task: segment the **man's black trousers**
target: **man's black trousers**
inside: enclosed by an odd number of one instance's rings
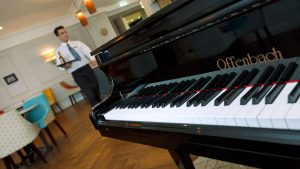
[[[100,102],[100,94],[99,85],[95,74],[91,67],[88,64],[72,72],[72,77],[73,75],[74,80],[78,85],[83,92],[86,97],[91,105],[92,106],[93,106]]]

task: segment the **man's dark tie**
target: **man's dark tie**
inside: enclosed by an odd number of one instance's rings
[[[68,43],[67,46],[70,52],[75,59],[80,61],[81,59],[80,55],[78,54],[74,48],[72,48]]]

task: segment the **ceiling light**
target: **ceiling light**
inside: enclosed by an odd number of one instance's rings
[[[77,19],[79,20],[82,26],[87,26],[88,24],[87,18],[85,17],[84,13],[80,10],[76,12]]]
[[[128,2],[126,1],[120,1],[119,4],[120,7],[123,7],[128,5]]]
[[[96,12],[96,9],[94,4],[92,0],[84,0],[84,4],[90,14],[92,14]]]
[[[0,30],[3,30],[3,28],[4,27],[0,26]]]

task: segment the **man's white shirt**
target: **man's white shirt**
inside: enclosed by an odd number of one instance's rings
[[[67,41],[69,42],[67,43],[62,42],[60,46],[56,49],[56,65],[60,65],[61,63],[60,59],[59,61],[59,56],[58,52],[60,52],[65,61],[70,61],[75,59],[74,57],[69,50],[67,46],[67,44],[68,44],[80,55],[81,59],[79,62],[79,60],[73,61],[71,67],[67,69],[69,73],[71,73],[76,70],[89,63],[89,60],[93,59],[94,61],[95,57],[90,55],[91,50],[88,46],[83,43],[79,41]],[[60,68],[60,69],[65,70],[64,68]]]

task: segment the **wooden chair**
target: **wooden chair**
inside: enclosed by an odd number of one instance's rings
[[[60,105],[58,104],[56,100],[52,90],[51,88],[46,88],[48,89],[44,89],[43,92],[47,99],[53,112],[56,113],[58,112],[55,111],[55,107],[54,106],[58,107],[59,110],[60,108],[60,112],[64,112]]]
[[[81,89],[77,86],[71,85],[64,81],[63,81],[59,83],[61,85],[68,96],[72,105],[76,104],[77,101],[76,100],[74,95],[79,92],[80,92],[85,99],[86,99],[85,95],[81,92]]]

